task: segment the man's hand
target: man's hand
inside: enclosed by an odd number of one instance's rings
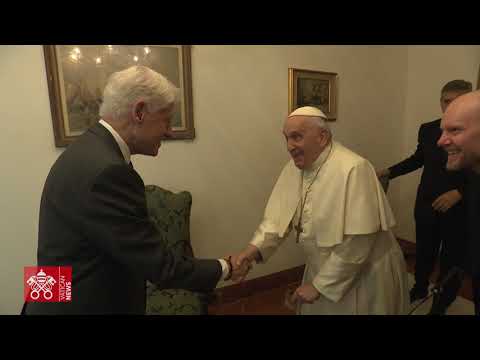
[[[437,211],[443,212],[444,213],[457,203],[462,199],[462,195],[458,192],[459,191],[455,189],[450,191],[449,191],[441,195],[432,203],[432,207]]]
[[[390,174],[390,170],[388,168],[384,168],[386,169],[383,169],[376,171],[376,174],[378,178],[383,178],[381,177],[389,176]]]
[[[236,282],[240,282],[244,280],[246,276],[252,267],[252,263],[260,258],[260,254],[258,248],[254,246],[249,244],[246,249],[245,249],[237,255],[233,255],[231,260],[234,270],[234,272],[236,275],[234,279],[232,275],[232,281]]]
[[[315,301],[320,297],[320,293],[318,291],[313,285],[309,284],[304,284],[296,289],[293,293],[289,301],[291,304],[295,304],[300,303],[298,304],[307,303],[311,304]]]
[[[236,283],[244,280],[250,270],[251,270],[252,266],[251,262],[247,260],[243,261],[240,265],[237,265],[235,256],[231,257],[232,268],[232,272],[230,280]]]

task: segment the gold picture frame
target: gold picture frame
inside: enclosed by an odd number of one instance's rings
[[[55,143],[56,147],[66,147],[99,119],[98,111],[102,100],[103,89],[110,74],[133,65],[145,65],[162,74],[180,89],[180,98],[179,107],[172,121],[173,139],[193,139],[195,135],[193,117],[191,63],[191,47],[187,45],[43,45],[49,92]]]
[[[479,90],[480,90],[480,63],[479,65],[478,76],[477,81],[477,85],[476,89]]]
[[[293,68],[289,68],[289,88],[288,96],[289,100],[288,109],[289,113],[300,107],[307,106],[313,106],[317,107],[323,111],[329,121],[335,121],[337,118],[337,73],[311,70]]]

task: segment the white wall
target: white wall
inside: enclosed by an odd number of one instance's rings
[[[39,201],[44,181],[52,164],[61,152],[55,148],[53,135],[43,54],[40,46],[0,46],[0,119],[2,119],[2,140],[0,144],[0,152],[3,156],[0,186],[0,208],[2,212],[0,219],[0,314],[11,314],[20,312],[23,295],[23,267],[36,265],[36,247]]]
[[[474,89],[476,88],[480,61],[480,46],[408,46],[407,84],[405,117],[403,121],[403,137],[402,156],[394,160],[391,165],[413,154],[417,145],[418,129],[421,124],[441,117],[440,98],[440,91],[444,84],[451,80],[462,79],[472,82]],[[399,191],[402,200],[401,205],[402,211],[396,212],[398,224],[396,234],[400,237],[415,242],[415,224],[413,218],[413,212],[416,193],[422,170],[418,170],[414,172],[391,181],[392,189]]]
[[[166,145],[156,159],[141,157],[134,162],[147,183],[155,183],[170,189],[191,191],[194,199],[191,225],[193,246],[197,256],[221,256],[244,247],[260,222],[267,199],[281,169],[288,159],[281,128],[288,109],[288,66],[339,72],[339,110],[338,121],[332,125],[336,138],[376,164],[385,163],[401,155],[401,140],[398,136],[402,129],[406,79],[406,47],[319,46],[195,46],[192,53],[194,114],[197,137],[193,142],[173,142]],[[303,264],[303,257],[293,241],[289,241],[267,265],[255,267],[251,278]]]
[[[405,46],[193,46],[192,53],[194,116],[197,137],[192,141],[174,141],[163,145],[157,158],[136,156],[135,165],[147,184],[152,183],[174,190],[189,190],[193,196],[191,231],[194,250],[199,257],[218,257],[241,249],[247,243],[261,219],[266,201],[281,169],[288,159],[280,129],[287,112],[288,66],[339,72],[339,104],[338,121],[332,125],[336,139],[371,160],[375,167],[387,166],[406,154],[402,136],[406,132],[404,125],[407,110],[413,109],[412,100],[407,104],[407,88],[412,89],[413,76],[407,76],[407,69],[416,57]],[[35,264],[39,202],[43,183],[50,167],[61,151],[54,146],[43,54],[40,46],[0,46],[0,98],[3,103],[0,109],[5,130],[0,149],[4,155],[0,200],[4,212],[0,219],[0,313],[18,313],[21,307],[23,290],[23,266]],[[267,265],[254,267],[251,278],[290,268],[303,263],[302,254],[292,241],[288,241]],[[397,217],[402,209],[400,186],[395,182],[388,194]],[[428,52],[423,55],[432,58]]]

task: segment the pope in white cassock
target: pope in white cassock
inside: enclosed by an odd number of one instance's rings
[[[292,231],[295,239],[306,255],[306,265],[302,283],[291,296],[290,301],[297,306],[297,314],[406,314],[409,308],[408,288],[406,266],[402,252],[390,229],[396,224],[385,194],[378,181],[374,168],[369,162],[332,139],[331,133],[327,126],[323,112],[314,107],[302,107],[291,113],[285,121],[284,130],[288,150],[292,158],[282,171],[273,190],[265,210],[264,218],[247,248],[233,259],[238,266],[244,261],[255,261],[259,263],[267,261]]]

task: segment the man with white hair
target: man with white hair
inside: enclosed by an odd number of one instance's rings
[[[267,204],[263,220],[246,249],[233,258],[237,265],[255,261],[266,262],[293,230],[296,241],[304,250],[306,257],[306,267],[302,283],[289,298],[289,302],[296,307],[298,314],[405,314],[408,310],[408,289],[406,267],[402,252],[390,229],[395,223],[390,207],[372,166],[369,162],[332,139],[332,135],[325,122],[326,117],[318,108],[307,106],[293,111],[285,121],[283,131],[292,160],[283,169]]]
[[[146,203],[144,183],[131,164],[130,156],[134,154],[157,155],[162,139],[171,136],[171,120],[177,100],[178,89],[160,74],[146,67],[135,66],[111,75],[105,88],[100,112],[101,120],[82,135],[61,154],[51,169],[44,187],[40,208],[38,248],[38,266],[72,266],[72,301],[64,303],[29,302],[24,310],[25,314],[144,314],[146,309],[146,279],[167,288],[179,288],[208,292],[214,289],[219,280],[238,276],[246,269],[233,269],[229,260],[197,259],[176,256],[166,245],[163,238],[180,236],[172,228],[165,234],[159,232],[149,218]]]
[[[480,316],[480,235],[479,231],[480,209],[480,91],[474,91],[456,98],[446,110],[441,121],[442,134],[437,143],[448,153],[446,168],[454,171],[465,169],[469,170],[466,188],[467,225],[468,245],[466,264],[466,270],[470,273],[472,278],[473,298],[475,306],[475,314]]]

